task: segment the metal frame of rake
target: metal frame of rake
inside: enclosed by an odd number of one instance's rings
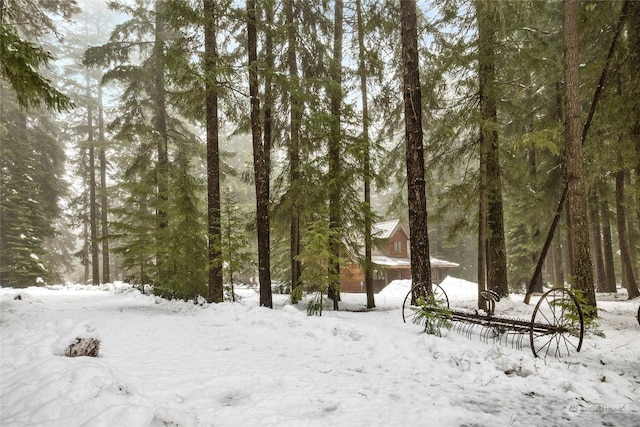
[[[535,357],[545,357],[549,354],[559,358],[568,357],[573,352],[580,352],[584,334],[584,324],[583,315],[579,302],[569,290],[562,288],[554,288],[544,293],[540,298],[532,314],[531,320],[495,315],[495,304],[501,299],[494,291],[481,291],[481,296],[487,301],[488,311],[450,308],[448,297],[440,285],[434,284],[432,290],[435,298],[442,306],[446,306],[450,312],[454,330],[471,338],[476,330],[483,341],[503,342],[521,350],[528,334],[529,345]],[[415,285],[408,293],[404,300],[402,310],[403,322],[412,321],[420,308],[413,301],[413,295],[425,294],[420,285]]]

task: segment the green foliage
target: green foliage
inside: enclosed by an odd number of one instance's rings
[[[323,309],[323,294],[320,292],[316,292],[312,298],[307,301],[306,306],[308,316],[314,315],[321,316]]]
[[[303,271],[301,277],[306,292],[326,292],[331,281],[329,275],[329,261],[332,255],[329,246],[329,236],[331,232],[326,221],[321,219],[310,223],[302,240],[303,248],[299,258],[303,265]]]
[[[59,111],[68,110],[74,107],[74,103],[66,96],[52,86],[51,81],[45,78],[39,71],[39,67],[48,65],[54,58],[51,53],[36,45],[19,37],[13,30],[11,25],[0,25],[0,77],[8,81],[15,93],[19,104],[22,108],[38,107],[44,104],[47,108]]]
[[[54,266],[46,263],[47,253],[50,261],[55,258],[55,251],[50,245],[51,240],[58,237],[56,226],[61,214],[59,203],[66,190],[67,185],[62,178],[64,174],[64,151],[61,143],[57,138],[58,129],[48,118],[38,113],[24,113],[18,106],[14,97],[2,90],[0,137],[0,227],[2,234],[0,241],[0,276],[3,286],[25,287],[45,283],[53,277],[55,272]]]
[[[586,291],[578,289],[572,289],[572,292],[576,299],[580,307],[583,317],[585,329],[597,332],[599,312],[603,310],[589,304],[586,294]],[[579,314],[576,306],[571,299],[564,299],[562,300],[558,300],[565,310],[565,316],[572,321],[579,321]]]
[[[57,35],[56,24],[51,15],[58,15],[65,19],[70,19],[71,15],[79,11],[74,0],[65,0],[54,2],[36,2],[18,1],[3,2],[0,11],[0,78],[7,81],[15,94],[19,106],[25,109],[32,107],[38,108],[43,105],[47,108],[58,111],[65,111],[73,108],[74,104],[69,98],[54,87],[50,80],[43,75],[41,68],[46,67],[55,59],[52,53],[41,46],[28,40],[40,39],[52,34]]]
[[[441,328],[445,328],[449,329],[452,327],[451,312],[444,301],[436,299],[433,293],[420,297],[416,301],[416,306],[412,306],[411,309],[416,314],[413,318],[413,323],[418,324],[424,324],[424,332],[432,335],[441,336]]]
[[[250,276],[255,263],[254,255],[250,250],[250,243],[247,228],[250,224],[248,222],[251,218],[239,208],[237,195],[231,187],[226,187],[223,192],[222,199],[221,222],[221,249],[223,264],[223,269],[227,282],[231,287],[231,292],[233,292],[234,275],[246,271]],[[232,295],[232,299],[236,298]]]

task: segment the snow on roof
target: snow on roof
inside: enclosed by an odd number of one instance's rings
[[[377,265],[389,267],[410,267],[411,263],[409,258],[396,258],[385,256],[372,256],[372,262]],[[430,257],[431,266],[433,267],[448,268],[459,267],[459,264],[457,263],[447,261],[436,258]]]
[[[399,225],[400,221],[399,219],[391,220],[374,224],[372,228],[372,235],[377,238],[384,239],[390,238],[393,234],[393,233]]]

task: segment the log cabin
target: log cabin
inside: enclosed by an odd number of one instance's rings
[[[374,293],[378,292],[393,280],[411,279],[411,270],[409,232],[399,219],[376,223],[372,228],[373,240],[379,243],[372,249],[372,263],[374,264],[373,279]],[[366,292],[364,271],[360,262],[353,260],[341,269],[340,292],[355,293]],[[435,258],[430,256],[432,281],[439,284],[447,275],[448,270],[459,266],[459,264]]]

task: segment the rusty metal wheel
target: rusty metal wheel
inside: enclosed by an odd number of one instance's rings
[[[563,288],[554,288],[543,294],[534,309],[531,320],[530,337],[530,345],[534,356],[543,358],[549,355],[560,358],[570,356],[571,352],[580,352],[584,334],[584,325],[582,309],[576,297],[569,291]]]
[[[419,289],[420,285],[414,285],[405,297],[402,308],[402,314],[403,320],[406,324],[408,320],[413,324],[413,319],[416,315],[415,310],[412,310],[412,307],[417,307],[412,304],[412,296],[414,292]],[[442,305],[449,309],[449,301],[447,296],[445,292],[441,286],[437,284],[432,284],[432,292],[433,290],[435,300],[443,303]]]

